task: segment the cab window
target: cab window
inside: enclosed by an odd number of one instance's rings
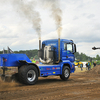
[[[74,51],[72,49],[72,44],[67,44],[67,50],[72,51],[70,52]]]
[[[72,52],[73,51],[72,44],[68,43],[70,44],[64,43],[64,50],[68,50]]]
[[[67,43],[64,43],[64,50],[67,50]]]

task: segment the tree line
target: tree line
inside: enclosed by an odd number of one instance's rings
[[[38,59],[38,50],[36,49],[32,50],[24,50],[16,51],[12,51],[15,53],[19,53],[26,54],[31,60],[34,56],[35,59]],[[0,51],[0,55],[1,54],[4,52],[2,51]],[[7,50],[5,50],[6,54],[7,52]]]
[[[100,60],[100,56],[98,55],[95,56],[97,57],[92,57],[85,55],[87,54],[76,52],[75,54],[75,58],[81,61],[87,61],[91,59],[94,60]],[[32,50],[26,50],[14,51],[14,53],[21,53],[26,54],[31,60],[34,56],[35,59],[38,59],[38,50],[36,49]],[[2,51],[0,51],[0,55],[1,54],[4,52]],[[4,51],[6,52],[8,51],[6,50]]]
[[[75,54],[75,58],[81,61],[87,61],[93,59],[95,59],[91,57],[86,55],[87,54],[76,52]]]
[[[85,55],[87,54],[76,52],[75,54],[75,58],[80,60],[81,61],[86,61],[90,60],[94,61],[98,60],[97,61],[99,60],[100,62],[100,57],[97,53],[96,57],[92,57]]]

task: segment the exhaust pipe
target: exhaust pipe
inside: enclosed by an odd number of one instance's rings
[[[39,38],[39,50],[41,50],[41,40]]]
[[[43,64],[47,64],[51,62],[51,58],[47,59],[49,60],[44,61],[42,58],[43,52],[42,54],[41,44],[41,40],[39,38],[39,52],[38,50],[39,61],[43,63]]]
[[[60,38],[58,38],[58,61],[55,62],[58,63],[60,62]]]
[[[60,60],[60,37],[58,40],[58,54],[59,52],[58,57],[59,62]]]
[[[42,57],[41,45],[41,40],[39,38],[39,48],[38,53],[38,57]]]

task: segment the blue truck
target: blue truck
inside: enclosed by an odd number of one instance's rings
[[[38,77],[46,77],[51,75],[55,75],[60,76],[61,79],[65,81],[69,78],[70,74],[70,73],[74,73],[75,69],[75,65],[74,63],[75,59],[74,54],[76,51],[76,46],[74,42],[72,40],[62,39],[58,38],[60,39],[56,39],[46,40],[42,42],[42,47],[41,44],[41,40],[39,40],[39,46],[38,55],[40,64],[31,63],[33,62],[28,58],[26,54],[16,54],[14,53],[0,54],[0,66],[2,67],[3,71],[3,75],[5,78],[5,68],[10,67],[18,67],[18,77],[19,81],[23,83],[28,85],[32,85],[36,83],[38,81]]]

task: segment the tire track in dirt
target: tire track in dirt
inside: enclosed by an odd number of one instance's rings
[[[43,77],[39,77],[37,84],[33,85],[25,85],[15,82],[7,83],[9,82],[2,82],[0,79],[0,100],[76,100],[94,100],[99,100],[100,98],[100,75],[98,74],[91,74],[92,71],[89,71],[89,73],[86,72],[82,73],[75,73],[71,74],[70,79],[69,77],[68,81],[62,81],[59,76],[52,76],[44,78]]]
[[[77,97],[78,98],[84,99],[83,98],[83,96],[88,96],[87,94],[93,93],[97,95],[97,97],[100,90],[100,78],[98,77],[97,76],[94,80],[94,78],[89,76],[90,75],[86,76],[82,76],[77,74],[72,74],[68,81],[64,81],[60,80],[60,78],[56,76],[52,77],[54,76],[49,77],[45,79],[43,78],[39,78],[39,80],[37,84],[35,85],[27,86],[17,83],[19,84],[15,83],[13,85],[6,83],[4,83],[10,87],[11,88],[7,88],[1,91],[0,94],[0,100],[9,100],[13,99],[14,100],[18,99],[19,100],[24,100],[22,99],[26,100],[28,99],[37,100],[55,100],[55,99],[59,100],[66,99],[64,100],[68,99],[70,100]],[[91,96],[90,94],[90,96],[89,99]]]

